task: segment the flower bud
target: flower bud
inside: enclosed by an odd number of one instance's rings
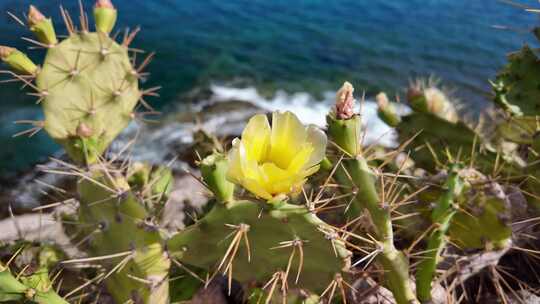
[[[117,11],[110,0],[97,0],[94,9],[94,15],[96,26],[97,31],[107,34],[111,32],[115,25],[117,18]]]
[[[10,66],[14,72],[26,75],[31,75],[35,74],[38,69],[36,65],[23,53],[13,48],[4,46],[0,46],[0,59]]]
[[[95,8],[103,8],[114,9],[114,6],[110,0],[97,0],[95,6]]]
[[[377,94],[376,99],[378,107],[378,117],[382,120],[387,124],[392,127],[396,127],[401,121],[401,117],[397,113],[395,107],[390,103],[388,97],[383,91],[382,93]]]
[[[201,174],[205,183],[206,183],[208,187],[214,194],[217,199],[221,202],[231,202],[234,198],[235,185],[227,180],[227,172],[229,168],[229,161],[222,155],[215,153],[203,159],[200,165]]]
[[[28,16],[28,24],[32,32],[33,32],[40,42],[45,44],[48,46],[53,46],[57,44],[57,39],[52,21],[52,20],[45,17],[35,6],[31,5],[29,9]]]
[[[0,46],[0,58],[3,60],[7,59],[16,49],[9,47],[4,46]]]
[[[355,115],[354,110],[355,101],[353,95],[354,91],[354,87],[349,82],[345,82],[340,90],[336,93],[336,114],[337,118],[342,120],[351,119]]]
[[[35,6],[31,5],[29,9],[28,16],[28,23],[30,26],[34,26],[45,20],[46,20],[46,18]]]

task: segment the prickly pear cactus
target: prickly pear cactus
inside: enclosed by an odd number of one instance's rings
[[[524,46],[520,51],[511,54],[508,58],[508,64],[498,75],[496,80],[492,84],[495,94],[494,102],[510,114],[516,116],[532,116],[540,114],[540,92],[538,89],[538,84],[540,80],[540,63],[536,51],[532,49],[528,46]]]
[[[45,120],[33,124],[45,129],[52,138],[63,146],[70,157],[80,163],[94,163],[114,139],[128,124],[134,117],[133,110],[143,95],[138,86],[139,70],[134,67],[130,58],[128,46],[135,34],[126,35],[122,43],[118,43],[108,35],[114,25],[116,18],[116,11],[109,1],[98,1],[95,10],[97,32],[90,32],[86,15],[81,16],[81,28],[77,29],[67,11],[61,9],[68,31],[67,38],[59,42],[56,36],[51,20],[46,18],[35,7],[31,7],[28,17],[29,27],[39,41],[31,41],[47,51],[42,67],[36,67],[22,52],[6,47],[1,48],[1,58],[13,69],[16,74],[31,75],[35,78],[35,85],[30,83],[31,79],[13,76],[27,83],[34,91],[31,95],[36,96],[44,111]]]
[[[102,33],[83,33],[72,33],[68,38],[49,50],[42,68],[37,77],[37,86],[42,97],[41,103],[45,114],[45,122],[44,127],[51,137],[63,145],[70,156],[80,162],[86,161],[92,163],[108,147],[111,142],[127,125],[132,119],[131,114],[141,95],[135,71],[130,62],[127,48],[118,44],[106,35]]]
[[[168,249],[185,263],[210,270],[215,269],[226,274],[230,271],[234,279],[244,282],[269,280],[276,273],[281,271],[289,272],[288,280],[292,286],[297,285],[312,290],[322,291],[347,265],[351,254],[345,248],[343,242],[338,239],[338,233],[303,206],[279,202],[274,205],[265,205],[250,201],[237,201],[224,204],[217,204],[210,213],[194,225],[181,232],[168,242]]]
[[[170,265],[170,261],[164,251],[162,237],[156,224],[152,222],[152,215],[138,200],[130,189],[125,178],[121,176],[114,176],[98,169],[93,171],[88,179],[80,182],[78,191],[80,196],[81,204],[79,209],[80,235],[84,237],[80,241],[86,246],[93,257],[105,257],[98,260],[107,272],[103,277],[110,292],[118,303],[123,303],[129,300],[136,302],[141,301],[145,303],[167,303],[169,298],[168,283],[167,277]]]

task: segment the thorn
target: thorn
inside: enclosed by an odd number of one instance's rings
[[[13,138],[25,135],[28,135],[28,137],[32,137],[40,131],[45,127],[45,123],[46,122],[42,121],[20,120],[19,121],[15,121],[15,124],[29,124],[33,126],[33,127],[27,130],[19,132],[13,135]]]
[[[70,36],[76,33],[76,29],[70,16],[68,11],[63,8],[63,6],[60,6],[61,14],[65,24],[66,28],[68,31]]]
[[[129,33],[129,29],[126,29],[126,30],[122,44],[124,47],[128,47],[133,41],[138,33],[140,32],[141,28],[139,27],[137,27],[133,32]]]
[[[12,13],[8,11],[7,14],[19,24],[24,27],[26,27],[25,23],[22,20]]]

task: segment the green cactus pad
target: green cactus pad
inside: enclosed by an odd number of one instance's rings
[[[520,111],[512,111],[515,113],[534,116],[540,114],[540,62],[535,51],[528,46],[524,46],[519,52],[515,52],[508,56],[509,63],[499,74],[496,81],[495,90],[496,95],[495,102],[506,109],[510,106],[517,106]]]
[[[459,211],[454,215],[449,230],[449,234],[452,241],[457,245],[464,249],[482,249],[489,247],[496,249],[503,248],[508,245],[511,239],[512,231],[510,223],[504,221],[504,214],[508,218],[509,211],[502,200],[495,197],[487,196],[481,192],[470,204],[462,205],[462,207],[467,209],[467,212]]]
[[[81,205],[79,211],[80,235],[87,238],[88,249],[92,256],[108,256],[131,251],[129,262],[119,271],[114,273],[106,281],[108,289],[118,303],[123,303],[129,300],[141,300],[145,303],[168,303],[168,283],[167,278],[170,262],[164,253],[161,236],[156,226],[149,222],[150,215],[145,208],[132,193],[124,177],[117,177],[113,180],[100,170],[92,171],[93,181],[84,180],[79,183],[78,191],[81,198]],[[106,270],[112,269],[124,260],[125,256],[100,261]],[[103,186],[114,188],[118,193],[113,193]],[[153,284],[147,284],[133,278],[140,278]]]
[[[131,114],[141,95],[138,86],[138,79],[133,75],[134,70],[129,59],[127,48],[118,44],[103,33],[81,33],[73,34],[56,46],[49,49],[43,66],[37,77],[37,85],[40,91],[45,117],[45,129],[54,140],[63,145],[70,157],[79,162],[93,163],[97,158],[109,145],[114,138],[126,127],[131,120]]]
[[[248,282],[254,280],[262,282],[271,278],[274,273],[286,270],[293,247],[275,248],[286,242],[296,240],[303,240],[304,261],[298,284],[304,288],[316,291],[321,291],[333,280],[335,275],[347,267],[350,254],[345,248],[342,242],[326,237],[331,233],[335,233],[332,228],[302,206],[285,203],[279,203],[275,207],[269,204],[264,205],[248,201],[238,201],[226,204],[218,204],[202,219],[194,225],[179,233],[168,242],[168,247],[172,254],[181,259],[185,263],[211,270],[218,265],[223,258],[233,238],[230,234],[236,232],[227,225],[249,224],[248,238],[250,245],[251,258],[248,262],[248,250],[243,240],[240,245],[236,256],[233,262],[233,277],[242,282]],[[295,286],[294,282],[299,264],[298,251],[292,263],[291,272],[288,278],[291,287]],[[329,234],[320,231],[328,230]]]
[[[413,113],[403,117],[402,121],[397,127],[400,142],[405,142],[414,137],[414,139],[407,148],[411,151],[411,156],[419,166],[430,171],[436,171],[438,160],[442,165],[448,161],[446,150],[454,157],[461,156],[461,160],[468,160],[475,145],[475,163],[480,167],[484,169],[490,169],[495,162],[496,157],[496,153],[492,151],[487,144],[482,143],[482,137],[462,122],[453,123],[428,113]]]
[[[512,117],[507,121],[501,123],[497,126],[497,130],[500,135],[505,139],[512,142],[520,144],[532,144],[535,139],[535,136],[540,128],[540,120],[538,117],[528,116],[523,116],[521,117]]]

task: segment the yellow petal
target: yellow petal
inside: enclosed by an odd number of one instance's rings
[[[273,198],[271,197],[273,197],[263,186],[260,182],[252,179],[245,179],[242,184],[246,189],[257,196],[268,200]]]
[[[287,193],[290,192],[295,173],[284,170],[280,168],[273,163],[266,163],[261,166],[263,173],[264,171],[266,186],[267,190],[273,194]]]
[[[307,130],[307,137],[306,142],[310,144],[313,148],[311,156],[309,160],[306,164],[304,168],[308,168],[314,166],[318,164],[322,161],[326,154],[327,141],[327,137],[325,133],[320,129],[314,125],[310,125]]]
[[[287,171],[299,173],[302,169],[309,167],[313,165],[307,165],[310,160],[312,156],[314,149],[312,145],[310,144],[305,144],[303,148],[295,155],[293,159],[290,163],[288,169],[287,167]]]
[[[266,115],[262,114],[258,114],[251,118],[248,123],[242,134],[242,142],[245,146],[246,152],[248,159],[253,160],[259,162],[265,158],[268,152],[270,144],[270,139],[271,129]]]
[[[233,140],[233,146],[231,150],[230,150],[228,154],[229,166],[227,174],[227,178],[234,183],[241,183],[243,176],[243,172],[241,162],[242,162],[240,154],[240,140],[237,138]]]
[[[288,111],[284,113],[277,112],[273,112],[271,138],[271,145],[270,154],[268,160],[273,162],[281,168],[287,168],[294,157],[301,149],[306,138],[307,134],[304,126],[294,114]]]

